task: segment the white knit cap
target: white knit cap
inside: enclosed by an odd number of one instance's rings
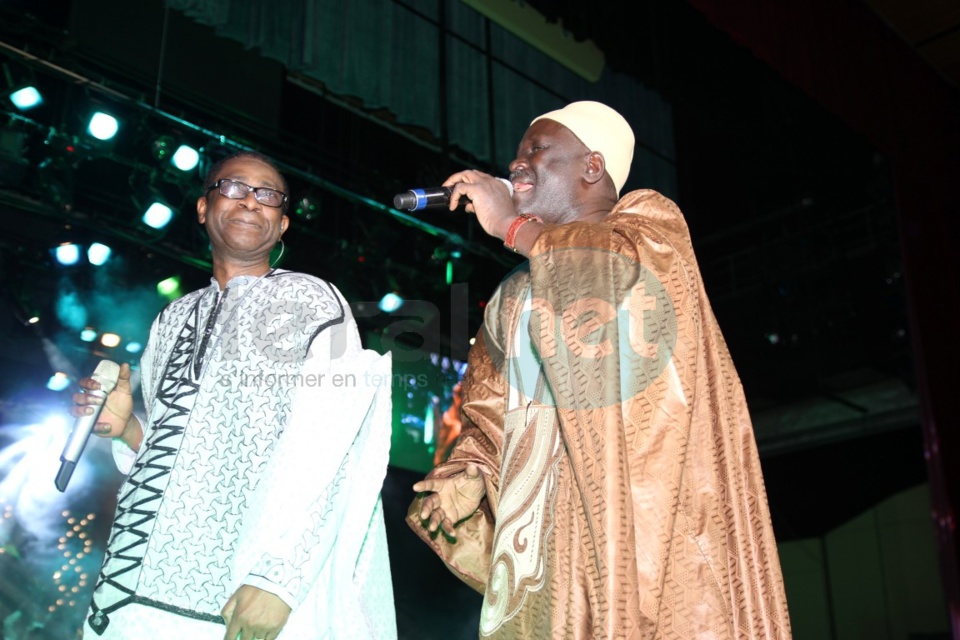
[[[627,180],[634,153],[635,136],[629,124],[618,112],[604,104],[593,101],[572,102],[565,107],[542,115],[534,119],[531,124],[544,118],[556,121],[570,129],[590,151],[598,151],[603,155],[606,171],[612,179],[618,194]]]

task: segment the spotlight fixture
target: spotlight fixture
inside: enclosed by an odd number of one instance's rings
[[[169,160],[174,150],[176,143],[176,141],[173,136],[167,135],[162,135],[153,140],[152,150],[153,154],[158,160],[165,161]]]
[[[171,135],[161,135],[153,141],[153,155],[163,163],[168,163],[180,171],[187,172],[191,171],[199,165],[200,159],[200,151],[191,145],[180,143]]]
[[[174,212],[169,206],[159,201],[153,201],[147,208],[142,217],[142,222],[151,228],[159,230],[167,226],[173,218]]]
[[[34,80],[32,73],[27,70],[4,63],[2,70],[4,85],[4,93],[15,107],[22,112],[38,107],[43,104],[44,100],[42,95]]]
[[[94,138],[101,141],[108,141],[114,138],[119,130],[119,122],[116,117],[104,111],[97,110],[91,116],[86,129],[87,133]]]
[[[172,164],[178,169],[184,172],[190,171],[198,166],[200,158],[200,154],[198,150],[188,145],[181,144],[174,153],[172,159]]]
[[[136,207],[141,211],[141,222],[146,226],[154,230],[162,230],[172,221],[176,213],[175,209],[170,205],[170,200],[161,193],[154,184],[145,184],[135,188],[132,197]]]
[[[80,256],[80,249],[78,245],[71,243],[63,243],[54,249],[54,255],[58,263],[65,266],[71,266],[78,263]]]
[[[50,377],[47,383],[47,389],[57,392],[68,388],[70,384],[69,376],[65,373],[61,372],[57,372]]]
[[[87,252],[88,261],[95,266],[101,266],[108,261],[112,253],[111,247],[98,242],[95,242],[88,247]]]
[[[402,307],[405,301],[397,292],[390,292],[383,296],[378,305],[381,311],[388,313],[395,311]]]
[[[312,194],[308,194],[301,198],[296,204],[293,209],[294,215],[308,221],[315,219],[319,213],[319,198]]]
[[[41,105],[44,102],[42,96],[37,88],[32,86],[28,86],[11,93],[9,97],[11,101],[16,107],[22,111],[26,111]]]
[[[80,331],[80,339],[85,342],[92,342],[96,340],[98,333],[93,327],[87,327]]]
[[[101,337],[100,342],[104,347],[111,348],[115,347],[119,345],[121,341],[120,335],[113,333],[104,333]]]
[[[172,276],[157,283],[157,288],[158,294],[171,301],[181,296],[181,282],[179,276]]]

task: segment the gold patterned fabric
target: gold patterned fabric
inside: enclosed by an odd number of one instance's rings
[[[484,594],[480,635],[489,638],[789,639],[790,630],[783,585],[755,441],[741,384],[705,294],[685,221],[674,203],[654,191],[628,193],[602,222],[546,226],[527,261],[504,280],[487,306],[485,325],[471,353],[463,388],[463,432],[449,460],[430,474],[442,478],[460,473],[467,463],[479,464],[488,492],[477,513],[458,525],[456,541],[428,534],[419,521],[419,498],[411,506],[407,521],[459,577]]]

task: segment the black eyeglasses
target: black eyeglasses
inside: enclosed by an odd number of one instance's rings
[[[242,182],[227,178],[223,178],[218,180],[212,185],[207,188],[205,193],[209,193],[212,189],[218,189],[219,193],[225,197],[232,199],[243,199],[252,191],[257,202],[266,206],[275,207],[280,207],[287,201],[288,196],[282,192],[277,190],[265,187],[253,187]]]

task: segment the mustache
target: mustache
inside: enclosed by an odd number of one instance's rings
[[[532,182],[532,180],[529,180],[530,176],[528,172],[522,169],[509,173],[509,179],[511,182],[515,182],[521,179],[526,179]]]

